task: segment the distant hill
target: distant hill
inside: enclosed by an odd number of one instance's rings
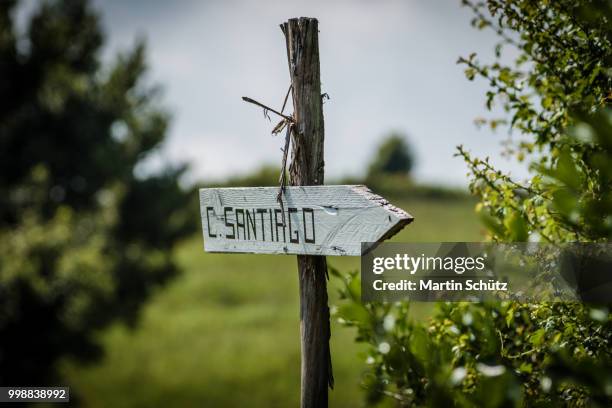
[[[339,179],[328,179],[326,184],[361,184],[366,185],[375,192],[382,195],[398,198],[460,199],[471,199],[468,190],[437,185],[415,183],[410,177],[401,175],[378,175],[364,178],[346,177]],[[231,176],[225,180],[196,182],[197,187],[245,187],[268,186],[278,186],[280,168],[273,165],[264,165],[257,170],[249,174]]]

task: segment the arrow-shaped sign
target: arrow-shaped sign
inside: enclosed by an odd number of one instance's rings
[[[362,255],[361,242],[379,242],[392,236],[414,219],[410,214],[392,205],[384,198],[373,193],[366,186],[340,185],[336,186],[312,186],[286,187],[282,197],[282,207],[277,200],[278,187],[226,188],[200,188],[200,205],[205,246],[207,252],[230,252],[278,254],[325,255]]]

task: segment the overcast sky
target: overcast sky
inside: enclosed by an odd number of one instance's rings
[[[138,35],[147,38],[151,80],[160,83],[164,88],[163,101],[174,116],[168,139],[157,158],[162,161],[188,160],[192,165],[192,177],[214,179],[252,170],[264,163],[280,164],[281,138],[269,136],[274,124],[265,120],[260,109],[241,101],[241,96],[248,96],[279,108],[289,84],[284,38],[278,24],[291,17],[307,16],[319,18],[322,91],[332,98],[324,104],[326,138],[325,143],[326,179],[363,174],[376,145],[386,133],[393,130],[405,133],[416,151],[418,159],[415,175],[419,181],[458,185],[466,185],[466,168],[461,159],[453,157],[456,145],[461,143],[480,156],[490,155],[495,162],[519,176],[525,175],[520,167],[500,157],[500,142],[507,134],[475,129],[474,117],[488,115],[484,107],[484,94],[487,88],[483,81],[470,82],[463,76],[463,67],[456,64],[457,58],[476,51],[485,60],[492,58],[495,38],[491,31],[477,31],[470,26],[471,13],[456,0],[368,1],[364,0],[342,1],[317,0],[299,1],[198,1],[194,0],[156,1],[95,0],[107,34],[106,59],[130,47]]]

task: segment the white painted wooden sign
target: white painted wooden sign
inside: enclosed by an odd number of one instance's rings
[[[205,250],[209,252],[231,252],[277,254],[331,255],[350,255],[357,256],[362,254],[361,242],[379,242],[392,236],[413,220],[412,216],[403,210],[393,206],[385,199],[373,193],[366,186],[339,185],[335,186],[312,186],[286,187],[281,206],[277,201],[278,187],[226,188],[200,188],[200,204]]]

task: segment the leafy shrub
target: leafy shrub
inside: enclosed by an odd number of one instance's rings
[[[377,302],[362,304],[360,300],[360,281],[356,271],[344,276],[331,267],[330,273],[343,281],[339,303],[333,315],[345,326],[358,328],[357,341],[368,344],[366,363],[367,370],[363,380],[368,404],[376,403],[385,398],[392,398],[401,406],[433,406],[437,407],[460,406],[496,407],[517,406],[608,406],[611,399],[612,367],[609,345],[612,340],[612,319],[606,308],[591,308],[575,303],[522,304],[517,302],[461,303],[437,303],[435,313],[425,324],[409,319],[410,302],[385,303]]]
[[[500,38],[494,63],[482,64],[475,54],[460,59],[468,79],[483,78],[491,84],[486,96],[488,109],[499,104],[509,117],[478,120],[492,128],[506,127],[519,136],[506,143],[506,152],[520,161],[529,160],[532,177],[524,184],[496,169],[488,159],[475,158],[461,146],[457,154],[464,158],[472,175],[471,192],[479,198],[477,209],[489,231],[490,239],[498,241],[608,242],[612,234],[612,5],[606,1],[557,1],[489,0],[476,3],[463,1],[474,13],[473,25],[480,29],[492,28]],[[336,315],[344,324],[358,328],[357,341],[369,344],[368,368],[364,381],[369,402],[375,402],[388,395],[403,406],[612,406],[612,358],[610,353],[612,316],[608,306],[577,303],[439,303],[431,320],[423,324],[410,321],[408,303],[361,305],[359,297],[359,280],[355,272],[343,278],[335,270],[331,272],[345,281]],[[518,55],[513,65],[504,65],[500,58],[506,47],[513,47]]]

